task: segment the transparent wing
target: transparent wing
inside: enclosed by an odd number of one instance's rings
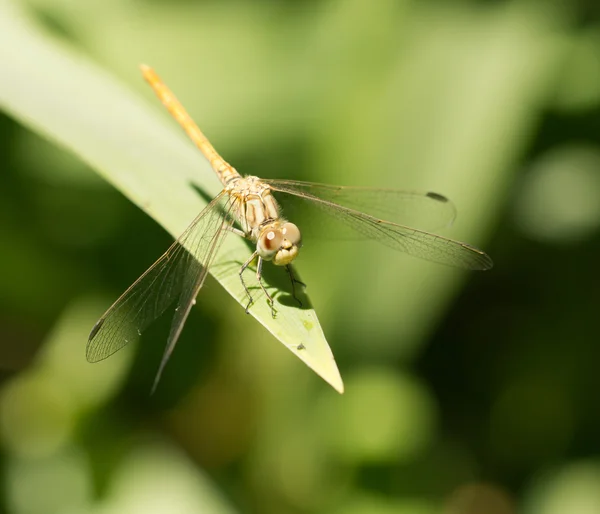
[[[181,236],[137,281],[132,284],[98,321],[91,331],[86,348],[86,357],[89,362],[96,362],[105,359],[128,344],[138,339],[142,332],[155,320],[164,313],[169,306],[176,303],[174,316],[165,351],[156,380],[155,385],[176,343],[194,301],[206,278],[209,268],[233,222],[230,212],[232,205],[228,195],[222,192],[202,211]]]
[[[480,270],[490,269],[493,265],[489,256],[482,251],[468,244],[453,240],[404,225],[381,219],[353,208],[344,206],[326,198],[321,198],[320,194],[325,192],[325,196],[332,197],[335,191],[335,186],[324,186],[303,182],[272,180],[264,180],[271,186],[274,191],[288,194],[306,201],[318,208],[342,224],[364,236],[413,256],[443,264],[467,269]],[[446,203],[439,195],[429,197],[433,203]],[[343,196],[350,195],[350,191],[344,191]],[[361,197],[359,193],[359,200],[353,205],[359,205]],[[356,190],[363,188],[348,188]],[[362,197],[368,197],[370,192]]]
[[[456,216],[456,208],[450,200],[439,194],[431,192],[406,191],[396,189],[338,186],[308,182],[274,179],[276,180],[263,180],[274,188],[282,191],[286,189],[294,190],[299,196],[306,194],[368,214],[376,218],[383,219],[402,225],[417,227],[424,230],[433,230],[449,226],[453,223]]]

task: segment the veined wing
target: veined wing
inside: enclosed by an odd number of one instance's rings
[[[456,217],[456,208],[450,200],[439,194],[430,192],[407,191],[396,189],[376,188],[345,186],[338,186],[292,180],[264,179],[263,181],[269,184],[276,190],[294,189],[296,196],[308,195],[361,212],[368,214],[376,218],[387,220],[399,224],[418,228],[424,230],[433,230],[443,228],[451,225]]]
[[[351,228],[364,236],[413,256],[443,264],[467,269],[480,270],[490,269],[493,265],[492,261],[489,256],[482,251],[470,245],[400,224],[378,218],[313,194],[313,184],[301,182],[270,180],[265,180],[274,191],[289,194],[307,201],[334,218],[339,222]],[[325,191],[332,186],[325,186],[325,189],[317,187],[318,192]]]
[[[96,362],[105,359],[128,344],[137,340],[143,331],[171,305],[176,302],[175,312],[165,350],[154,385],[155,387],[176,343],[196,297],[204,282],[209,268],[233,222],[230,212],[232,203],[226,192],[221,192],[198,216],[190,225],[178,240],[137,280],[132,284],[98,321],[91,331],[86,348],[86,357],[89,362]]]

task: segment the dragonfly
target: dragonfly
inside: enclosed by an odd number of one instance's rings
[[[91,329],[86,348],[88,362],[100,362],[139,338],[144,330],[170,307],[175,306],[173,318],[165,349],[153,385],[154,391],[179,338],[183,327],[225,238],[232,233],[249,240],[255,248],[240,268],[239,275],[248,301],[246,312],[253,306],[254,300],[243,274],[251,264],[256,261],[256,279],[271,308],[272,316],[276,316],[274,301],[262,281],[263,262],[267,261],[286,269],[290,277],[294,299],[296,284],[304,285],[294,277],[291,265],[298,255],[302,244],[302,236],[299,227],[285,218],[274,194],[296,199],[318,208],[324,214],[363,238],[371,239],[413,256],[455,267],[473,270],[486,270],[492,267],[492,261],[487,254],[473,246],[404,224],[415,213],[431,214],[435,221],[451,222],[455,214],[453,205],[445,196],[430,192],[411,192],[402,190],[335,186],[309,182],[243,176],[218,153],[171,91],[152,68],[141,64],[141,73],[159,99],[208,161],[224,188],[200,213],[164,254],[115,301]],[[387,221],[381,218],[387,216],[400,221]]]

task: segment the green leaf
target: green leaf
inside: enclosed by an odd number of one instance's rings
[[[84,55],[47,35],[12,4],[4,2],[0,5],[0,108],[31,129],[75,153],[173,235],[177,237],[206,204],[194,188],[193,183],[209,196],[215,196],[220,189],[220,183],[200,153],[185,138],[177,124],[159,111],[162,107],[157,99],[154,106],[139,97]],[[299,308],[285,293],[274,294],[277,315],[274,319],[265,298],[255,294],[255,303],[249,313],[289,349],[338,391],[343,392],[342,380],[316,315],[304,293],[299,294],[305,307]],[[238,276],[239,266],[249,257],[249,248],[241,238],[230,236],[226,240],[211,273],[239,303],[245,306],[247,300]],[[266,270],[265,279],[270,292],[279,289],[270,270]],[[142,79],[137,68],[132,67],[132,81]],[[282,289],[290,291],[289,283]],[[148,87],[148,97],[154,97]]]

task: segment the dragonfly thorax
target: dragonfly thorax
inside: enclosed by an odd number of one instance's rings
[[[233,200],[234,207],[232,212],[240,225],[242,230],[248,238],[255,242],[265,224],[272,220],[280,220],[280,210],[278,205],[272,194],[269,186],[256,177],[251,176],[243,177],[239,176],[232,180],[227,184],[225,189],[229,195]]]
[[[277,220],[262,226],[256,242],[258,255],[265,260],[270,261],[279,266],[285,266],[289,264],[297,257],[301,243],[301,236],[299,228],[295,224],[282,220]]]
[[[227,192],[234,202],[233,213],[246,237],[256,243],[256,252],[258,256],[279,266],[285,266],[292,262],[297,256],[301,243],[301,236],[300,231],[296,225],[285,220],[280,215],[279,205],[271,193],[270,186],[255,176],[239,177],[230,180],[226,185]]]

